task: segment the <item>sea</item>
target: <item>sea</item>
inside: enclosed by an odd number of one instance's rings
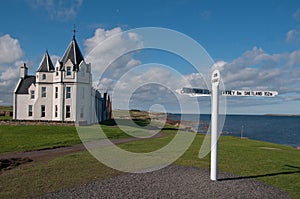
[[[226,115],[222,133],[224,135],[228,135],[240,137],[245,137],[250,139],[270,142],[289,146],[296,147],[300,146],[300,116],[285,116],[263,115]],[[192,125],[196,123],[193,122],[199,119],[199,115],[189,114],[185,114],[181,118],[181,114],[170,114],[169,117],[173,120],[180,120],[183,117],[186,122],[191,121]],[[210,124],[210,114],[200,114],[200,121]],[[197,127],[193,126],[194,129],[198,129]]]

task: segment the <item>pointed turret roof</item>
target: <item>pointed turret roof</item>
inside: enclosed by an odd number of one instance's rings
[[[37,72],[46,72],[53,71],[55,70],[52,62],[48,53],[48,52],[47,50],[38,68]]]
[[[84,59],[79,47],[75,38],[75,34],[73,37],[73,38],[64,54],[61,60],[61,61],[64,66],[66,62],[70,59],[74,66],[73,70],[77,70],[79,69],[79,65]]]

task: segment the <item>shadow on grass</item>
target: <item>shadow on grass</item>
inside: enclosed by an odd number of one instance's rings
[[[158,127],[154,126],[147,126],[150,124],[150,120],[146,119],[134,119],[131,121],[135,122],[133,123],[130,122],[131,120],[125,119],[119,119],[115,120],[113,119],[109,119],[111,120],[107,120],[100,123],[101,125],[112,126],[122,125],[131,126],[135,127],[134,126],[133,124],[135,124],[141,127],[147,127],[147,129],[151,130],[155,130],[159,129]],[[160,130],[178,130],[178,128],[169,126],[168,127],[164,127]]]
[[[124,125],[129,126],[135,127],[137,126],[133,126],[136,125],[142,127],[148,126],[150,124],[150,120],[146,119],[131,119],[133,120],[126,119],[109,119],[111,120],[107,120],[100,123],[100,124],[108,126]],[[133,124],[132,122],[133,121]]]
[[[268,177],[282,175],[293,174],[300,173],[300,167],[289,165],[283,165],[286,167],[293,168],[291,169],[295,169],[297,170],[289,171],[273,173],[264,174],[248,176],[233,177],[218,179],[218,181],[226,181],[233,180],[250,179],[262,177]]]

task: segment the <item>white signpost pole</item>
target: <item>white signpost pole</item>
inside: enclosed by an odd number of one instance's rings
[[[218,178],[218,125],[219,105],[219,92],[220,72],[216,69],[212,74],[212,96],[211,125],[211,161],[210,176],[211,180],[216,181]]]
[[[188,95],[192,97],[211,96],[212,100],[211,115],[211,162],[210,177],[212,181],[218,181],[218,134],[218,130],[219,102],[219,95],[226,96],[250,96],[271,97],[275,97],[279,93],[276,91],[265,91],[235,90],[219,91],[220,77],[220,72],[216,69],[212,74],[211,82],[212,84],[212,88],[211,93],[208,89],[190,88],[184,88],[176,90],[179,93]]]

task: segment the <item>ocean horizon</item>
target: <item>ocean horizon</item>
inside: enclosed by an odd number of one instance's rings
[[[300,146],[300,115],[288,115],[276,114],[254,115],[245,115],[233,114],[231,115],[225,115],[224,127],[223,128],[222,135],[229,135],[239,137],[245,137],[250,139],[263,141],[295,147]],[[186,123],[190,122],[193,129],[201,129],[203,124],[202,123],[200,127],[195,125],[194,121],[196,121],[199,119],[199,115],[195,114],[183,114],[169,113],[169,118],[173,120],[180,120]],[[200,114],[200,121],[205,123],[210,124],[210,114]],[[206,133],[207,132],[199,131],[202,133]]]

